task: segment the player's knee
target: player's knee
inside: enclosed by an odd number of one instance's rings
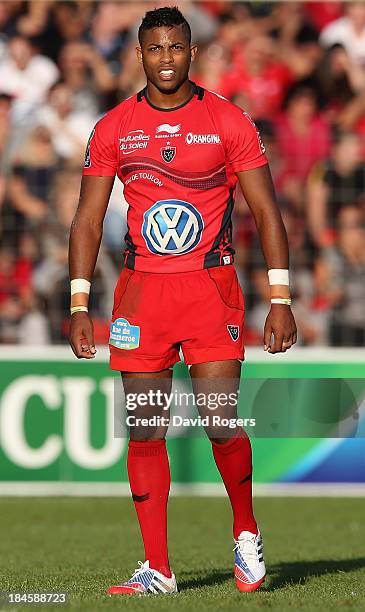
[[[216,438],[210,437],[210,442],[217,444],[223,444],[227,442],[227,438]]]
[[[165,438],[153,437],[146,438],[142,437],[135,437],[130,436],[130,441],[137,442],[148,442],[161,440],[165,440]]]
[[[166,434],[157,431],[148,433],[145,432],[131,431],[129,437],[130,440],[133,441],[146,442],[159,440],[163,440],[166,438]]]
[[[238,427],[233,428],[229,427],[218,427],[216,428],[212,428],[206,431],[208,437],[211,442],[218,444],[223,444],[227,442],[234,437],[243,437],[241,433],[242,429]]]
[[[207,434],[210,441],[219,444],[223,444],[229,440],[232,436],[232,431],[219,429],[220,430],[214,431],[208,431]]]

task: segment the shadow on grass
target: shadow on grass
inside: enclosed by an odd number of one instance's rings
[[[360,558],[341,560],[313,560],[289,562],[283,562],[269,566],[267,570],[268,576],[268,581],[267,586],[260,587],[260,592],[270,592],[281,589],[291,585],[300,584],[304,584],[312,577],[340,572],[347,573],[365,567],[365,556]],[[180,592],[189,589],[218,585],[233,579],[233,571],[223,568],[219,568],[211,572],[207,570],[204,576],[197,578],[192,578],[195,572],[184,574],[178,583]]]
[[[178,579],[178,585],[179,591],[183,591],[188,589],[199,588],[207,586],[212,586],[221,584],[233,578],[233,571],[223,568],[219,568],[212,571],[206,570],[205,575],[199,578],[188,577],[190,576],[194,576],[197,572],[185,573],[183,574],[182,579]]]
[[[267,587],[262,588],[263,591],[271,591],[281,589],[290,585],[301,584],[305,584],[311,577],[334,574],[338,572],[347,573],[365,567],[365,557],[340,560],[310,560],[290,562],[282,562],[268,567],[268,576],[270,581]]]

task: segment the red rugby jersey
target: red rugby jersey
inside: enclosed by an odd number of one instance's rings
[[[192,98],[181,106],[168,110],[155,107],[146,99],[146,89],[117,105],[96,124],[88,143],[83,174],[87,176],[118,176],[124,185],[124,195],[128,205],[126,248],[124,255],[125,264],[128,268],[150,272],[182,272],[229,264],[233,261],[231,216],[234,203],[234,194],[237,181],[236,172],[256,168],[267,163],[264,146],[253,122],[245,112],[225,99],[193,84]]]

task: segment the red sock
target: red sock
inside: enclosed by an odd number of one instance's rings
[[[171,578],[171,572],[169,566],[167,542],[167,505],[170,486],[170,472],[165,440],[141,441],[130,441],[129,444],[127,464],[131,491],[139,522],[145,550],[145,559],[149,561],[151,567]]]
[[[231,503],[233,514],[233,534],[235,539],[237,539],[242,530],[246,530],[254,533],[258,533],[257,525],[253,514],[252,499],[252,458],[250,441],[245,432],[240,431],[240,433],[222,444],[212,442],[213,453],[215,461],[225,486]]]

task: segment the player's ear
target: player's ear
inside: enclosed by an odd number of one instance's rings
[[[136,50],[137,60],[139,64],[142,64],[142,51],[140,47],[136,47]]]
[[[196,55],[198,49],[196,45],[192,45],[194,46],[191,46],[190,50],[191,54],[191,61],[194,61],[194,59]]]

